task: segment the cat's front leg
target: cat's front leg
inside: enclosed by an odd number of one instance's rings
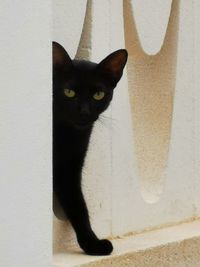
[[[108,240],[104,239],[100,240],[95,234],[92,229],[90,224],[88,212],[86,204],[83,196],[82,191],[80,186],[74,183],[70,184],[70,187],[67,189],[59,183],[59,191],[57,187],[56,193],[61,205],[69,219],[76,233],[77,239],[80,246],[85,252],[86,254],[93,255],[108,255],[112,252],[113,248],[112,243]]]

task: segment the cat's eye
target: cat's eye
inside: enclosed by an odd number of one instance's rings
[[[97,91],[99,92],[96,92],[93,96],[94,99],[98,101],[103,99],[105,95],[106,94],[102,91]]]
[[[68,98],[73,98],[75,95],[76,94],[74,90],[68,89],[64,89],[64,92],[65,96],[70,97]]]

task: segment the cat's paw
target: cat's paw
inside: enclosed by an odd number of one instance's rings
[[[113,251],[113,247],[111,242],[109,240],[103,239],[101,240],[97,239],[91,239],[93,240],[88,240],[82,243],[79,243],[81,247],[85,252],[86,254],[91,255],[109,255]]]

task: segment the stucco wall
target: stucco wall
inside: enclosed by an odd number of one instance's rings
[[[17,0],[15,1],[1,1],[0,8],[0,42],[1,46],[0,55],[0,148],[0,221],[0,265],[6,267],[20,266],[25,267],[49,267],[52,263],[51,248],[52,244],[51,235],[52,216],[51,203],[52,182],[51,167],[51,72],[51,3],[47,0],[41,1],[37,0],[31,1]]]
[[[93,227],[99,236],[109,236],[113,237],[192,219],[200,216],[200,151],[200,116],[199,69],[200,55],[199,42],[200,38],[199,1],[177,0],[155,1],[148,5],[145,0],[122,1],[118,0],[101,0],[53,1],[53,15],[51,11],[51,4],[48,0],[42,1],[16,1],[1,2],[0,15],[1,24],[0,33],[1,38],[0,117],[0,165],[1,169],[0,190],[0,206],[1,210],[0,225],[0,253],[1,265],[5,267],[22,266],[51,266],[51,227],[52,221],[51,198],[52,194],[51,151],[51,39],[62,43],[72,57],[87,58],[97,62],[116,49],[126,47],[129,52],[129,59],[126,71],[116,90],[112,105],[106,112],[103,124],[97,123],[93,133],[84,173],[83,184],[84,192],[89,209]],[[60,221],[54,217],[54,252],[65,252],[75,241],[73,231],[68,223]]]
[[[70,4],[63,2],[62,8],[67,12],[62,22],[57,16],[60,7],[56,5],[54,12],[54,39],[58,41],[64,39],[63,46],[74,56],[98,62],[109,53],[119,48],[125,47],[129,53],[128,65],[123,77],[115,91],[114,99],[110,108],[106,111],[103,125],[97,123],[93,133],[84,173],[83,186],[91,217],[93,227],[100,236],[115,236],[176,223],[198,217],[200,213],[200,186],[198,176],[199,147],[198,134],[199,128],[198,101],[198,60],[195,60],[195,54],[199,54],[197,44],[199,19],[197,14],[200,10],[197,1],[178,0],[170,1],[124,1],[96,1],[87,1],[85,20],[83,23],[83,10],[85,10],[86,1],[81,2],[82,7],[79,11],[79,20],[76,24],[75,31],[80,33],[80,40],[72,41],[78,45],[72,49],[69,41],[70,37],[68,25],[73,25],[75,18],[67,15],[71,11],[66,7]],[[66,250],[68,244],[73,243],[73,232],[68,224],[54,218],[54,247],[57,252]],[[58,19],[62,25],[62,34],[57,24]]]

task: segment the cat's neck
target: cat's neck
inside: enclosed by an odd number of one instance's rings
[[[56,149],[60,151],[64,151],[64,153],[66,158],[68,154],[69,155],[71,156],[68,158],[72,158],[72,154],[79,158],[84,159],[88,146],[90,137],[92,130],[93,125],[89,127],[79,128],[63,122],[57,122],[59,121],[55,122],[53,126],[54,146],[58,148]]]
[[[57,138],[61,140],[63,139],[68,142],[70,143],[70,139],[73,142],[81,142],[81,140],[87,143],[89,140],[93,128],[94,122],[92,125],[85,127],[80,127],[72,125],[69,123],[68,123],[61,121],[54,121],[54,127],[53,125],[54,130],[54,134]]]
[[[62,128],[66,129],[71,132],[75,132],[79,133],[80,131],[80,133],[89,132],[91,131],[94,125],[94,123],[90,125],[86,126],[72,125],[74,124],[69,123],[64,121],[54,120],[54,127],[58,128]]]

